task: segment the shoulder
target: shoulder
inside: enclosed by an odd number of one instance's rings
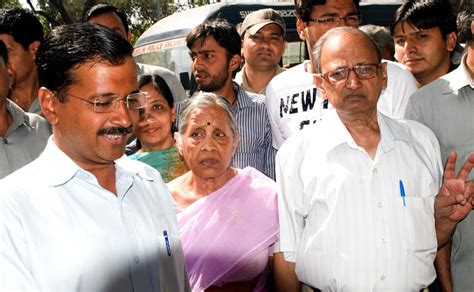
[[[399,84],[401,83],[408,82],[407,81],[412,83],[416,86],[416,80],[413,75],[409,70],[407,67],[402,64],[395,62],[387,60],[382,61],[387,63],[387,74],[389,77],[389,81],[393,80],[395,82]]]
[[[281,88],[287,86],[292,83],[292,82],[297,81],[302,77],[300,76],[305,76],[309,74],[309,73],[305,71],[305,69],[306,63],[302,63],[289,69],[285,70],[279,74],[273,77],[268,85],[268,87],[273,88],[271,87]]]
[[[412,141],[416,143],[426,144],[427,143],[431,145],[439,143],[434,133],[428,127],[421,123],[413,120],[389,117],[382,114],[384,120],[392,131],[396,133],[405,133],[410,139]]]
[[[265,104],[266,100],[265,99],[265,95],[249,92],[250,91],[245,91],[243,87],[239,86],[239,92],[241,96],[242,97],[247,99],[251,102],[255,104]]]
[[[39,197],[39,193],[42,188],[48,186],[43,176],[46,175],[40,166],[37,159],[12,173],[0,180],[0,200],[2,204],[6,201],[14,201],[21,200],[28,197]]]
[[[442,95],[442,94],[450,92],[454,90],[452,87],[451,81],[456,74],[455,70],[439,78],[420,88],[413,94],[412,98],[419,99],[426,99],[426,101],[430,101],[431,98]]]

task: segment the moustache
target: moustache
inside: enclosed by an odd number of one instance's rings
[[[100,135],[125,135],[131,133],[133,130],[132,126],[126,128],[122,127],[115,127],[103,128],[99,129],[97,134]]]

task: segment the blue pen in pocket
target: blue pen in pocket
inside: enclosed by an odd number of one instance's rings
[[[163,232],[163,233],[165,241],[167,252],[169,257],[170,255],[171,257],[171,250],[169,240],[168,234],[166,230],[164,231]]]
[[[400,195],[402,199],[403,203],[403,206],[406,207],[405,196],[405,191],[404,186],[402,180],[400,180],[399,183]]]

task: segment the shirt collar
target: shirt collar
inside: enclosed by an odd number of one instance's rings
[[[381,139],[379,143],[380,146],[384,152],[388,152],[393,149],[395,140],[400,140],[408,142],[412,141],[407,128],[401,125],[407,122],[403,120],[393,119],[389,118],[377,111],[377,118],[381,135]],[[335,109],[330,109],[324,116],[322,124],[326,124],[324,129],[328,132],[324,135],[328,138],[327,144],[330,149],[334,148],[342,144],[347,143],[352,148],[357,148],[358,146],[344,124],[339,117]]]
[[[73,178],[77,176],[82,179],[93,176],[90,172],[83,169],[78,165],[57,146],[53,140],[53,134],[49,139],[45,148],[39,159],[44,160],[44,164],[46,167],[44,174],[47,181],[50,186],[57,186],[65,184]],[[125,176],[130,177],[137,177],[144,180],[153,181],[153,178],[145,172],[144,168],[139,166],[142,164],[135,163],[124,155],[115,161],[117,177],[121,177]]]
[[[8,99],[7,100],[7,111],[11,114],[13,118],[13,123],[10,125],[8,133],[12,132],[18,128],[23,125],[30,128],[33,128],[30,123],[30,118],[28,114],[23,111],[20,107],[13,102]]]
[[[251,107],[253,106],[253,103],[248,93],[240,86],[235,82],[233,82],[233,90],[237,92],[237,96],[236,109],[241,109]]]
[[[259,92],[255,92],[253,88],[249,85],[248,79],[246,75],[246,64],[244,64],[241,70],[238,74],[239,77],[234,79],[236,82],[241,83],[241,86],[244,90],[259,94],[265,94],[266,87],[265,87]],[[281,73],[285,71],[285,69],[278,65],[274,77]]]
[[[466,60],[467,54],[464,54],[461,60],[461,62],[458,68],[449,73],[450,85],[448,91],[442,93],[446,94],[458,91],[464,87],[469,86],[474,89],[474,80],[471,79],[469,71],[466,65]],[[443,78],[445,77],[440,77]]]

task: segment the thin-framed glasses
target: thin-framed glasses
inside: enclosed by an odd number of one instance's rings
[[[101,113],[107,113],[116,111],[118,109],[120,101],[124,101],[128,109],[135,110],[139,110],[145,107],[149,93],[145,92],[136,92],[128,95],[124,98],[113,95],[109,95],[99,96],[95,97],[93,101],[91,101],[69,93],[67,95],[83,101],[89,104],[93,105],[94,112]]]
[[[341,20],[344,20],[347,25],[351,26],[355,26],[360,24],[359,16],[355,15],[349,15],[347,16],[342,17],[336,16],[330,16],[318,18],[310,18],[306,21],[310,22],[314,22],[325,26],[333,26],[341,24]]]
[[[365,80],[373,78],[377,75],[377,71],[381,66],[381,64],[362,64],[352,67],[341,67],[335,70],[325,73],[319,75],[330,83],[335,84],[343,83],[347,81],[351,71],[353,71],[360,80]]]

